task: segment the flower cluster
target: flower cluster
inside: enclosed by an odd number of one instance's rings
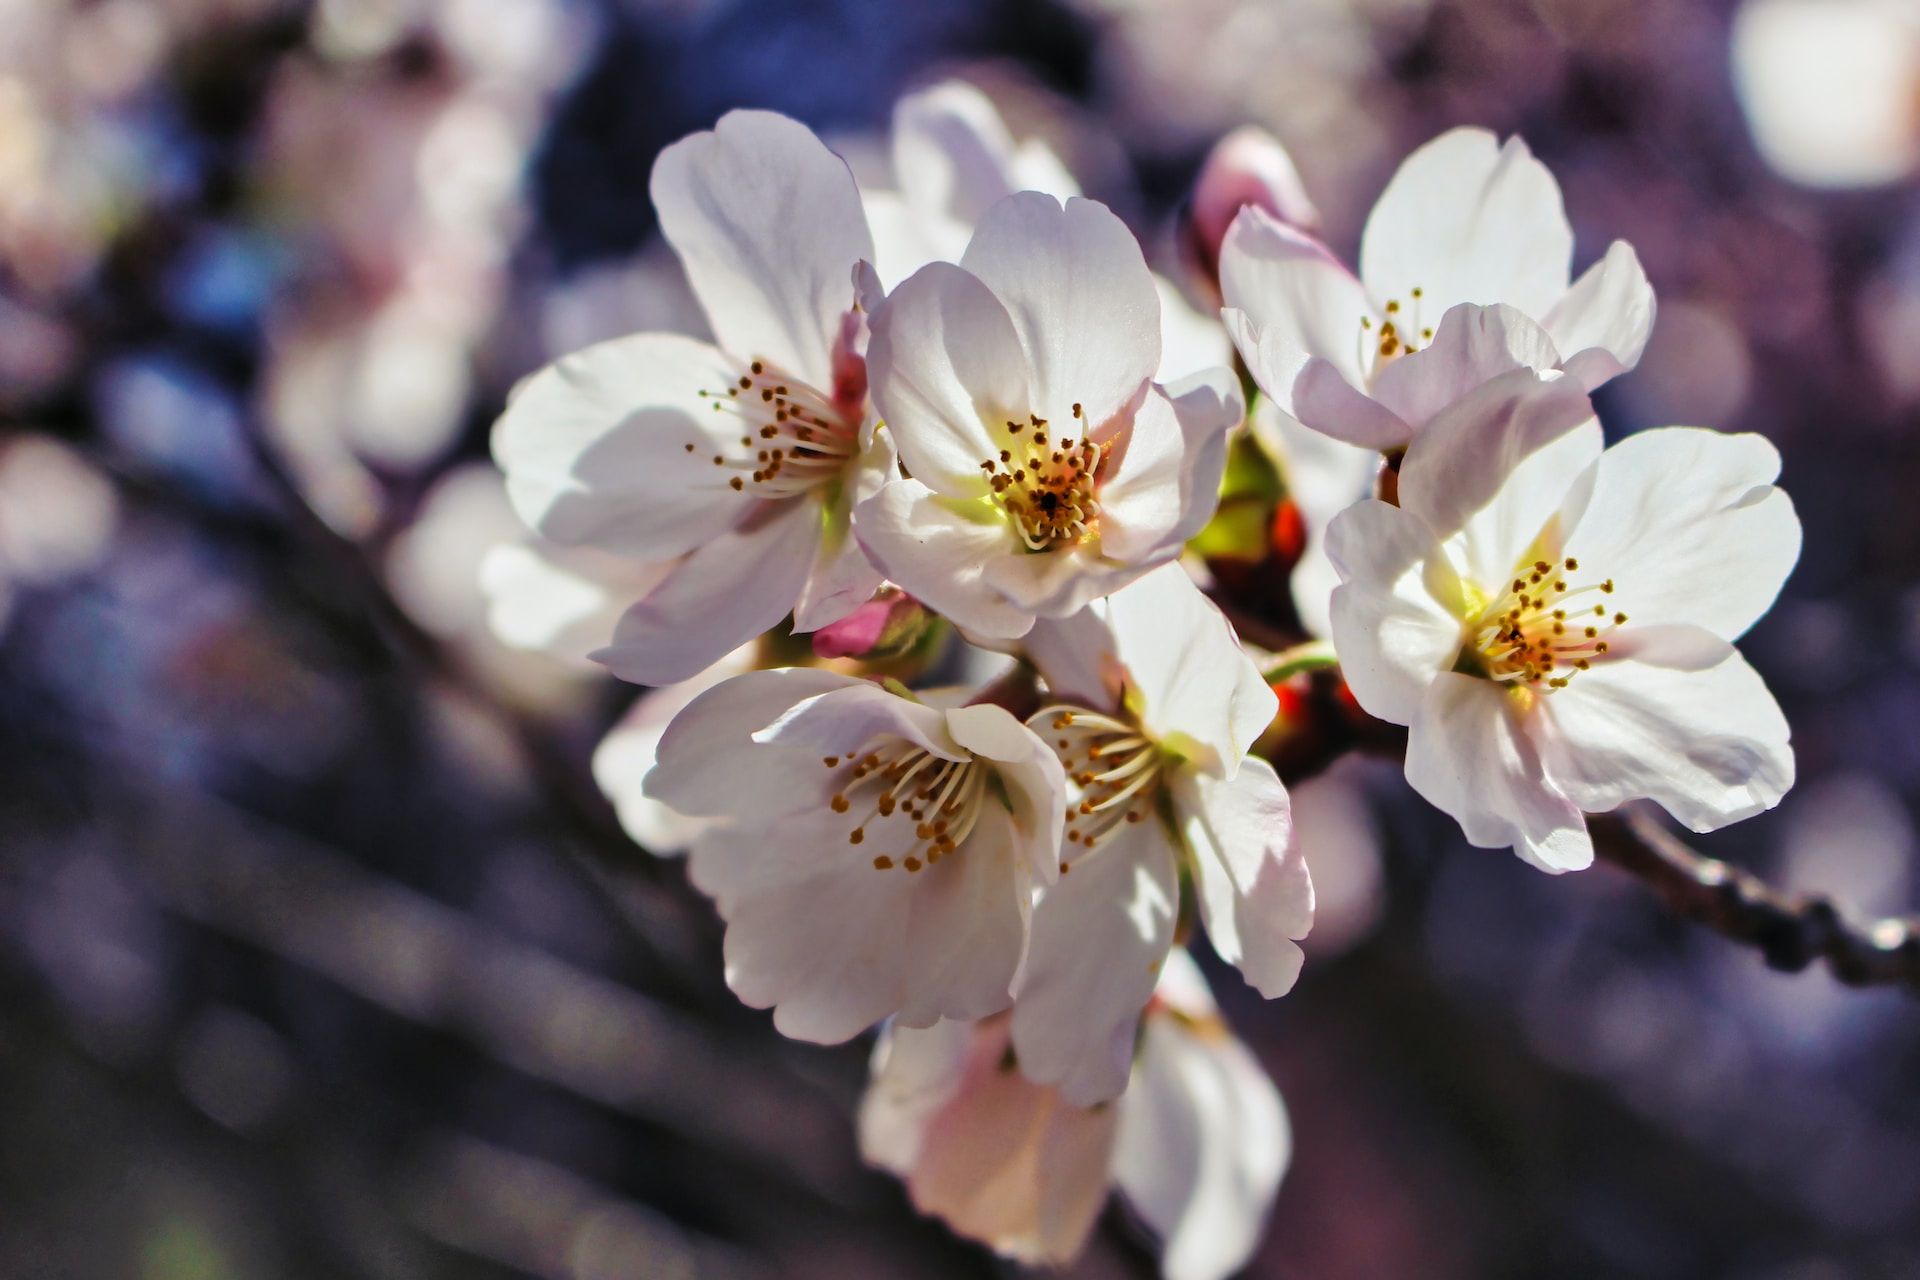
[[[1631,247],[1618,242],[1577,281],[1557,184],[1521,142],[1455,129],[1412,154],[1367,219],[1357,276],[1311,232],[1318,219],[1285,153],[1258,135],[1236,134],[1203,173],[1183,255],[1216,320],[1151,271],[1137,239],[1038,143],[1017,144],[978,92],[948,84],[904,100],[895,114],[891,188],[860,189],[846,164],[804,127],[769,112],[737,111],[661,154],[651,180],[662,227],[705,311],[713,338],[646,332],[583,350],[531,376],[499,419],[493,450],[532,539],[489,556],[484,577],[503,638],[591,656],[649,692],[601,746],[594,770],[631,833],[657,853],[679,853],[724,920],[727,982],[790,1036],[832,1044],[884,1026],[861,1126],[864,1151],[903,1178],[920,1208],[1029,1262],[1071,1258],[1113,1183],[1161,1241],[1167,1275],[1212,1280],[1245,1263],[1286,1164],[1291,1136],[1274,1088],[1226,1028],[1185,948],[1195,930],[1264,997],[1282,996],[1298,978],[1314,900],[1285,785],[1257,748],[1289,730],[1275,687],[1298,665],[1243,643],[1202,560],[1235,450],[1259,453],[1300,525],[1291,601],[1255,611],[1330,640],[1348,689],[1367,714],[1407,728],[1406,777],[1478,843],[1560,872],[1593,860],[1583,815],[1647,797],[1700,831],[1770,808],[1793,781],[1786,723],[1732,643],[1768,606],[1797,557],[1799,528],[1764,440],[1691,427],[1642,432],[1606,450],[1587,393],[1637,362],[1653,324],[1653,295]]]

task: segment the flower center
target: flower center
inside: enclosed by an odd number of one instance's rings
[[[1469,639],[1456,669],[1547,692],[1566,687],[1574,676],[1609,651],[1608,635],[1628,621],[1626,613],[1610,610],[1606,602],[1585,603],[1590,596],[1611,596],[1616,589],[1611,578],[1582,585],[1569,583],[1568,576],[1579,571],[1579,560],[1568,556],[1558,566],[1544,559],[1520,565],[1507,589],[1469,624]]]
[[[756,360],[725,390],[702,390],[697,394],[711,401],[714,412],[734,415],[741,424],[737,450],[712,454],[712,462],[729,487],[740,492],[751,486],[756,495],[772,498],[794,497],[838,478],[859,448],[858,426],[850,424],[828,396],[785,375],[762,360]],[[684,450],[691,454],[709,442],[686,442]]]
[[[1085,438],[1061,437],[1050,443],[1047,420],[1031,414],[1026,423],[1007,419],[1008,447],[979,464],[989,481],[994,498],[1005,511],[1028,551],[1045,551],[1088,538],[1097,528],[1099,508],[1095,493],[1097,473],[1105,451],[1103,446]],[[1083,413],[1078,402],[1072,408],[1077,420]]]
[[[876,839],[894,840],[905,847],[899,854],[880,853],[871,860],[874,868],[883,872],[900,866],[911,874],[957,852],[976,824],[986,794],[990,769],[973,757],[948,761],[902,739],[891,739],[861,755],[823,757],[824,766],[841,774],[828,804],[835,813],[846,814],[858,808],[863,814],[849,830],[848,842],[856,846],[867,842],[871,825]]]
[[[1392,360],[1417,352],[1435,336],[1433,328],[1422,324],[1424,290],[1416,285],[1409,294],[1412,303],[1411,316],[1406,315],[1398,298],[1389,298],[1384,305],[1384,314],[1377,326],[1373,317],[1364,314],[1359,320],[1358,362],[1370,385]]]
[[[1134,725],[1081,707],[1054,707],[1041,712],[1054,736],[1053,745],[1081,799],[1067,810],[1066,841],[1089,852],[1122,824],[1144,821],[1162,784],[1166,757],[1160,746]]]

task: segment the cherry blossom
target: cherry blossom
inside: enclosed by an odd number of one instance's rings
[[[1034,916],[1032,951],[1018,991],[1011,1032],[1026,1074],[1083,1106],[1114,1096],[1125,1087],[1137,1020],[1172,944],[1184,869],[1215,950],[1269,998],[1286,993],[1298,976],[1313,906],[1312,884],[1293,832],[1288,795],[1269,764],[1246,753],[1274,716],[1277,700],[1221,615],[1177,565],[1166,565],[1070,620],[1038,624],[1027,638],[1028,653],[1046,678],[1055,702],[1028,720],[1062,754],[1071,788],[1060,882],[1045,892]]]
[[[517,511],[546,541],[672,566],[624,610],[608,643],[592,655],[624,679],[656,685],[688,678],[792,612],[796,631],[810,631],[841,618],[867,599],[882,581],[850,535],[850,510],[894,472],[893,448],[867,412],[861,317],[855,310],[854,268],[874,252],[851,171],[803,126],[770,112],[737,111],[663,151],[654,168],[651,189],[664,234],[679,256],[716,336],[716,346],[668,333],[642,333],[590,346],[535,373],[516,392],[494,431],[494,451]]]
[[[1348,684],[1367,712],[1410,729],[1405,773],[1416,791],[1458,820],[1472,844],[1513,847],[1522,858],[1550,872],[1586,867],[1594,855],[1582,814],[1647,796],[1697,832],[1714,829],[1773,807],[1794,779],[1787,725],[1768,689],[1731,644],[1768,608],[1798,556],[1801,530],[1790,502],[1776,487],[1779,456],[1761,437],[1679,427],[1642,432],[1602,452],[1601,432],[1574,380],[1520,371],[1498,377],[1438,417],[1410,445],[1399,474],[1399,506],[1365,500],[1333,520],[1328,547],[1343,584],[1333,594],[1332,631]]]
[[[826,1043],[844,1040],[889,1016],[922,1027],[941,1017],[973,1019],[1004,1009],[1026,952],[1034,888],[1055,881],[1064,821],[1063,772],[1049,747],[1002,708],[986,704],[941,709],[864,680],[815,669],[751,672],[726,681],[694,699],[666,730],[642,793],[685,816],[715,820],[692,839],[689,875],[726,919],[727,982],[745,1003],[774,1009],[776,1027],[789,1036]]]
[[[930,263],[897,288],[874,316],[869,358],[873,396],[911,478],[896,479],[856,507],[855,530],[861,544],[890,579],[961,626],[987,637],[1021,637],[1039,616],[1064,617],[1174,557],[1211,514],[1224,465],[1226,433],[1243,417],[1239,388],[1224,368],[1163,386],[1152,380],[1161,356],[1160,301],[1138,245],[1117,218],[1096,202],[1018,192],[987,212],[959,264]]]
[[[930,262],[959,262],[979,221],[996,202],[1019,191],[1037,191],[1063,202],[1081,194],[1078,183],[1054,151],[1037,137],[1015,143],[989,97],[965,81],[949,80],[901,98],[894,108],[890,147],[897,190],[863,184],[861,193],[875,245],[877,275],[884,286],[894,286]],[[1153,275],[1162,311],[1162,354],[1155,377],[1163,383],[1230,363],[1232,346],[1212,307],[1203,315],[1163,275]]]
[[[1292,1153],[1292,1132],[1280,1096],[1254,1056],[1228,1031],[1198,969],[1184,951],[1171,953],[1146,1013],[1131,1085],[1116,1105],[1082,1108],[1027,1078],[1010,1042],[1010,1021],[1004,1014],[973,1024],[943,1021],[923,1030],[893,1026],[875,1051],[872,1081],[859,1116],[864,1158],[903,1177],[916,1207],[1005,1255],[1031,1265],[1063,1265],[1081,1252],[1112,1185],[1159,1241],[1163,1274],[1170,1280],[1225,1280],[1249,1261]]]
[[[1654,297],[1632,247],[1619,240],[1577,281],[1570,278],[1573,241],[1556,181],[1517,137],[1501,145],[1489,131],[1463,127],[1443,134],[1408,156],[1377,202],[1365,225],[1357,279],[1321,241],[1251,205],[1241,211],[1228,232],[1220,257],[1225,323],[1256,381],[1283,411],[1320,431],[1371,449],[1403,448],[1420,425],[1406,401],[1434,410],[1432,378],[1451,386],[1444,366],[1459,366],[1472,323],[1463,323],[1450,355],[1434,348],[1449,345],[1441,323],[1457,306],[1505,306],[1537,324],[1540,332],[1515,351],[1538,367],[1563,367],[1589,390],[1637,364],[1653,324]]]

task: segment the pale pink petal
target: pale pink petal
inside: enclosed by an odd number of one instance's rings
[[[921,483],[954,497],[979,497],[989,486],[981,462],[998,457],[1007,420],[1026,424],[1032,395],[1026,358],[1010,316],[986,285],[956,265],[936,263],[927,265],[893,291],[874,319],[868,360],[874,404],[894,438],[908,472]]]
[[[1410,730],[1405,774],[1416,792],[1458,821],[1471,844],[1488,848],[1511,846],[1524,861],[1551,873],[1584,869],[1593,861],[1593,849],[1581,810],[1548,779],[1532,734],[1523,732],[1517,718],[1523,713],[1506,687],[1485,679],[1449,672],[1436,677]]]
[[[1007,1020],[996,1019],[977,1030],[959,1087],[929,1122],[907,1185],[916,1208],[945,1220],[958,1234],[981,1241],[1002,1254],[1030,1264],[1064,1265],[1079,1256],[1106,1200],[1116,1120],[1114,1107],[1087,1109],[1069,1106],[1055,1090],[1030,1083],[1009,1060]]]
[[[1373,301],[1383,305],[1391,298],[1410,308],[1416,287],[1427,315],[1439,315],[1461,303],[1506,303],[1533,317],[1545,317],[1568,289],[1573,240],[1557,182],[1517,136],[1503,146],[1484,128],[1455,128],[1416,150],[1404,161],[1373,208],[1363,231],[1360,274]]]
[[[1780,470],[1779,454],[1765,438],[1752,434],[1729,435],[1698,428],[1666,428],[1637,433],[1608,450],[1593,467],[1593,495],[1568,536],[1568,550],[1581,560],[1583,578],[1613,578],[1617,586],[1608,606],[1627,612],[1634,624],[1684,623],[1698,625],[1732,641],[1769,608],[1798,559],[1802,539],[1799,521],[1788,495],[1772,485]]]
[[[941,1021],[928,1028],[887,1027],[877,1039],[870,1067],[870,1081],[857,1115],[859,1152],[864,1160],[904,1178],[910,1175],[924,1151],[927,1131],[941,1110],[950,1103],[962,1087],[976,1033],[976,1023]]]
[[[1517,369],[1552,370],[1560,363],[1560,354],[1545,330],[1511,306],[1461,304],[1445,313],[1431,342],[1420,350],[1393,360],[1375,379],[1374,396],[1416,430],[1470,392],[1498,376]]]
[[[1175,815],[1189,851],[1194,885],[1209,940],[1218,956],[1239,968],[1247,981],[1269,999],[1285,994],[1297,979],[1304,957],[1298,943],[1310,930],[1314,902],[1311,879],[1294,830],[1287,791],[1266,761],[1249,756],[1231,780],[1222,781],[1190,769],[1174,774]]]
[[[661,559],[698,547],[739,520],[754,499],[729,487],[735,470],[714,464],[715,455],[736,456],[739,425],[707,392],[724,394],[743,370],[712,346],[676,335],[651,333],[610,340],[569,355],[537,372],[518,387],[492,433],[493,457],[505,474],[509,499],[524,522],[550,540],[563,545],[586,544],[635,558]]]
[[[712,131],[692,134],[662,151],[654,165],[650,189],[663,233],[681,260],[721,348],[743,360],[762,359],[819,390],[832,387],[831,350],[843,314],[853,303],[852,273],[856,263],[874,256],[866,220],[850,169],[805,126],[772,112],[735,110],[722,117]]]
[[[1037,1083],[1056,1085],[1068,1101],[1085,1107],[1115,1098],[1127,1088],[1139,1020],[1171,944],[1179,899],[1178,855],[1166,826],[1154,820],[1120,824],[1093,852],[1074,859],[1071,870],[1043,895],[1034,915],[1031,951],[1013,1006],[1013,1037],[1022,1072]]]
[[[622,679],[649,685],[668,684],[692,676],[728,652],[774,626],[792,609],[814,556],[819,537],[820,509],[812,499],[799,499],[768,505],[755,519],[716,538],[686,557],[664,581],[621,615],[610,644],[590,655]]]
[[[1633,798],[1651,797],[1695,832],[1713,830],[1772,808],[1792,785],[1795,772],[1788,724],[1762,679],[1728,643],[1696,627],[1638,629],[1637,643],[1621,643],[1632,658],[1595,664],[1541,702],[1535,739],[1554,784],[1585,811],[1605,811]]]
[[[1564,359],[1564,367],[1590,390],[1637,365],[1651,333],[1656,313],[1655,295],[1633,248],[1624,241],[1614,241],[1603,258],[1584,272],[1544,320],[1547,328]]]
[[[874,563],[894,582],[960,626],[989,637],[1016,638],[1032,627],[1033,613],[1016,607],[984,580],[983,569],[990,561],[1019,553],[1019,543],[1005,522],[976,502],[960,510],[916,480],[896,480],[855,509],[855,534]]]
[[[1071,406],[1082,405],[1079,421],[1096,430],[1132,403],[1158,367],[1161,353],[1159,298],[1138,243],[1124,224],[1104,206],[1075,196],[1062,207],[1051,195],[1021,191],[995,204],[980,222],[960,264],[986,284],[1008,311],[1033,373],[1031,411],[1065,432],[1075,421]]]
[[[1259,386],[1285,410],[1300,416],[1295,399],[1295,382],[1313,358],[1330,364],[1332,373],[1354,387],[1365,387],[1370,362],[1365,355],[1375,334],[1361,326],[1374,312],[1358,280],[1322,242],[1252,206],[1242,209],[1227,232],[1220,257],[1220,281],[1226,308],[1243,314],[1242,324],[1226,316],[1237,346]]]

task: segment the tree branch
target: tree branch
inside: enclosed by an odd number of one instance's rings
[[[1920,916],[1883,919],[1862,924],[1849,921],[1825,895],[1782,892],[1753,874],[1695,851],[1646,810],[1633,810],[1621,815],[1601,815],[1590,818],[1597,856],[1648,885],[1670,909],[1734,941],[1758,948],[1771,968],[1795,973],[1823,960],[1837,979],[1850,986],[1902,986],[1920,995]]]

